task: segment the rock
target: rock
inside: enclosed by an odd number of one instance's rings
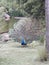
[[[11,38],[9,38],[9,34],[7,33],[3,33],[2,36],[1,40],[3,41],[7,41]]]
[[[33,48],[35,48],[39,46],[40,46],[40,42],[38,41],[33,41],[31,44]]]
[[[4,16],[5,17],[5,21],[9,21],[10,19],[10,14],[9,16],[6,12]]]

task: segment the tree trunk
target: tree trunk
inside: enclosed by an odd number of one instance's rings
[[[48,57],[49,59],[49,0],[45,0],[45,10],[46,22],[46,46]]]

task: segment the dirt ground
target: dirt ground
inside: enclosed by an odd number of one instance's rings
[[[24,47],[20,45],[22,44],[18,43],[12,41],[8,41],[10,42],[0,42],[0,65],[49,65],[49,61],[43,61],[45,62],[37,61],[35,60],[36,52],[37,51],[30,46],[32,45],[29,45],[25,47]]]

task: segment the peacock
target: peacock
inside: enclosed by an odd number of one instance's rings
[[[21,41],[21,45],[27,45],[27,44],[24,38],[22,38]]]

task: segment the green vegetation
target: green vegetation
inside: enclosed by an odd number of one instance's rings
[[[9,12],[10,15],[13,16],[31,16],[37,18],[44,18],[45,14],[45,10],[43,9],[45,8],[44,4],[45,2],[44,1],[46,0],[0,0],[0,6],[4,6]]]

